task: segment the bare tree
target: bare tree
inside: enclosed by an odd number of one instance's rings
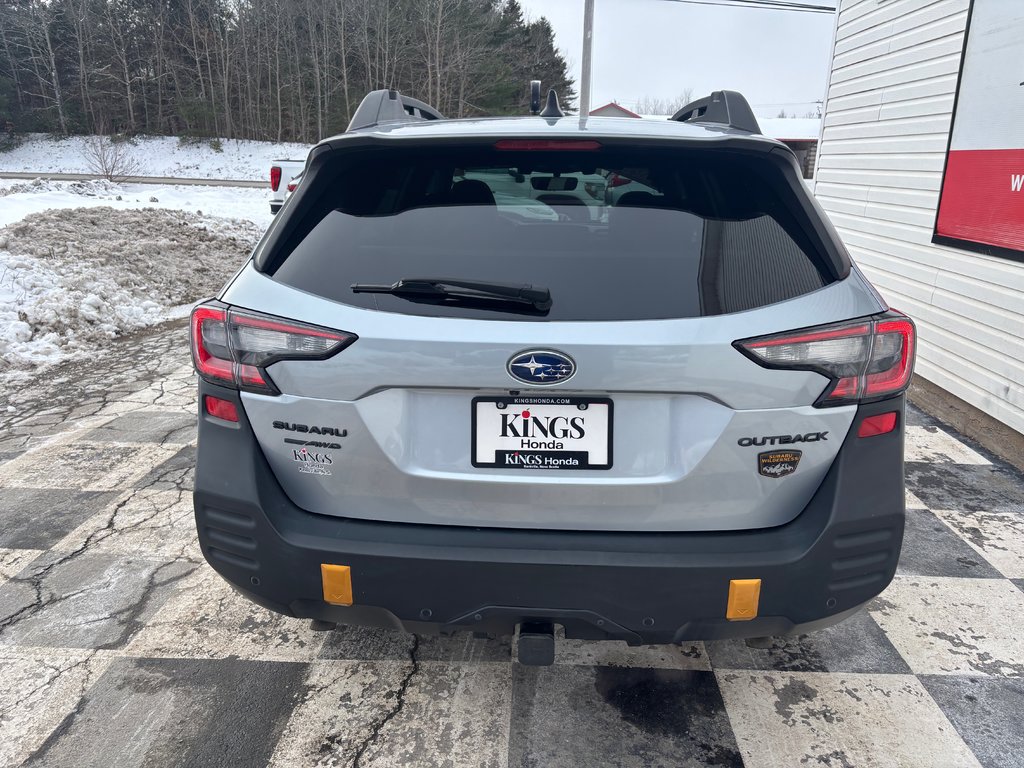
[[[559,91],[564,108],[571,109],[575,96],[565,60],[555,45],[554,32],[547,19],[526,20],[516,0],[129,0],[0,0],[0,124],[11,123],[15,131],[175,133],[193,136],[311,141],[344,128],[365,91],[389,86],[426,100],[448,115],[524,113],[527,83],[536,77]]]
[[[692,101],[693,87],[685,87],[677,97],[665,99],[660,97],[644,96],[636,102],[636,110],[639,114],[654,115],[671,115]]]
[[[19,24],[19,46],[21,50],[12,55],[12,60],[17,59],[31,77],[27,78],[26,95],[38,101],[44,110],[56,112],[58,130],[62,133],[68,132],[65,102],[58,65],[58,52],[53,30],[61,9],[40,0],[31,0],[17,20]]]
[[[115,141],[105,136],[91,136],[86,138],[83,151],[88,166],[94,173],[103,177],[109,181],[116,182],[123,181],[129,177],[139,175],[140,165],[137,159],[132,156],[130,143],[125,140]]]

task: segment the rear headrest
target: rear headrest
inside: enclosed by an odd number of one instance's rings
[[[480,180],[466,179],[456,182],[452,187],[447,199],[448,204],[469,206],[476,205],[484,205],[495,206],[495,197],[487,184]]]

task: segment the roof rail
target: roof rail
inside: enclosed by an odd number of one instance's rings
[[[426,103],[410,97],[401,95],[397,90],[381,89],[370,92],[364,97],[348,125],[347,132],[369,127],[385,122],[445,119],[438,111]]]
[[[669,119],[673,121],[716,124],[757,134],[761,132],[755,116],[743,95],[736,91],[714,91],[708,96],[694,101],[681,108]]]

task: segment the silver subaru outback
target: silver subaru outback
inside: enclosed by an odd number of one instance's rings
[[[326,627],[341,623],[434,633],[464,630],[517,637],[520,662],[550,664],[556,625],[570,638],[623,640],[632,644],[805,633],[849,617],[888,584],[896,569],[904,527],[903,400],[914,366],[915,328],[907,317],[889,309],[855,265],[805,185],[792,151],[761,134],[746,102],[735,92],[716,92],[663,121],[567,117],[550,108],[539,116],[444,121],[430,106],[388,90],[368,94],[345,134],[322,141],[309,155],[303,180],[244,266],[218,296],[193,310],[190,334],[200,393],[195,512],[202,551],[211,565],[241,593],[264,607]],[[609,201],[603,181],[615,177],[635,188]]]

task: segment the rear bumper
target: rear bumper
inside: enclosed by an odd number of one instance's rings
[[[626,640],[630,644],[801,633],[827,626],[848,616],[886,587],[895,573],[904,528],[903,430],[862,440],[849,436],[824,482],[804,511],[789,524],[766,530],[699,534],[537,531],[381,523],[311,514],[293,505],[275,480],[239,404],[240,424],[229,426],[201,414],[194,502],[201,549],[212,567],[252,601],[286,615],[428,633],[465,628],[502,635],[511,634],[522,620],[545,620],[564,625],[567,637]],[[728,622],[725,616],[730,579],[762,579],[758,619]],[[321,562],[351,567],[354,606],[329,605],[322,599]],[[903,397],[861,407],[850,434],[854,435],[861,417],[904,408]],[[236,393],[201,382],[200,392],[238,401]]]

